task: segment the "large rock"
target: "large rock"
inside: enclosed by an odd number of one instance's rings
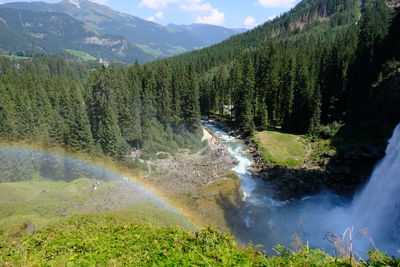
[[[231,173],[224,177],[210,183],[201,189],[197,198],[194,204],[196,210],[198,210],[203,224],[210,224],[224,231],[231,231],[234,227],[235,221],[243,203],[243,193],[241,190],[239,178],[235,174]]]

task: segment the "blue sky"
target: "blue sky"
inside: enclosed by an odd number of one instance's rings
[[[91,1],[104,4],[118,11],[129,14],[153,21],[160,24],[165,25],[169,23],[180,24],[205,23],[223,26],[233,28],[251,28],[275,17],[292,8],[292,7],[301,0],[93,0]],[[58,2],[58,0],[44,0],[50,3]],[[14,1],[0,0],[0,2],[16,2]],[[27,0],[18,0],[21,1],[29,1]]]

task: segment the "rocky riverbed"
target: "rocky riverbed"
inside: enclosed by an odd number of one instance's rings
[[[201,225],[211,224],[223,231],[231,231],[229,216],[234,217],[235,208],[238,210],[242,203],[243,194],[240,188],[240,182],[238,178],[231,170],[235,164],[226,146],[217,138],[211,133],[204,128],[203,131],[203,141],[207,141],[208,145],[198,153],[193,154],[188,151],[182,151],[175,156],[150,162],[148,162],[150,172],[144,174],[144,178],[149,181],[166,194],[168,198],[172,199],[188,210]],[[228,209],[225,205],[229,205],[230,214],[226,214]]]

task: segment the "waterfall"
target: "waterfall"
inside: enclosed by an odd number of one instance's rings
[[[232,156],[238,163],[233,169],[240,178],[245,204],[241,209],[241,216],[244,226],[234,230],[234,235],[244,243],[251,242],[264,245],[267,250],[277,244],[289,246],[294,242],[293,235],[300,236],[304,242],[309,242],[312,247],[321,248],[334,255],[334,248],[328,237],[332,235],[342,237],[348,228],[354,226],[352,237],[355,252],[361,256],[365,256],[366,251],[375,247],[371,243],[371,237],[378,249],[398,257],[400,249],[400,123],[395,129],[386,151],[386,155],[376,167],[364,189],[351,200],[329,192],[324,192],[298,200],[282,201],[274,200],[268,189],[268,185],[252,174],[249,169],[252,162],[251,155],[246,154],[247,147],[241,140],[231,136],[214,125],[203,121],[204,126],[215,133],[228,148]]]
[[[363,190],[354,199],[351,209],[351,219],[356,229],[360,229],[365,228],[370,236],[374,241],[379,249],[387,251],[394,254],[400,250],[400,123],[395,129],[393,135],[389,141],[385,156],[379,164],[375,168],[369,181]]]

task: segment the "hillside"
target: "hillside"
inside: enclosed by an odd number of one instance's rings
[[[151,266],[155,265],[170,266],[308,266],[351,266],[351,262],[360,266],[373,266],[384,265],[397,266],[400,262],[377,252],[373,253],[368,261],[356,262],[350,258],[332,257],[319,250],[311,250],[308,245],[304,246],[300,244],[297,250],[293,251],[279,246],[275,248],[277,256],[268,257],[251,247],[247,248],[242,248],[237,245],[232,236],[209,228],[196,232],[188,232],[179,227],[156,227],[126,220],[120,217],[102,216],[77,216],[51,226],[46,229],[25,237],[12,243],[0,240],[0,260],[8,266],[19,265],[29,266],[54,265],[77,265],[81,266],[106,265],[114,265],[118,266],[131,265]]]
[[[303,266],[399,266],[398,194],[398,154],[400,125],[396,130],[385,154],[388,137],[400,120],[400,11],[388,8],[386,0],[303,0],[289,12],[246,33],[233,36],[222,43],[193,52],[144,64],[97,66],[91,62],[74,62],[61,57],[33,57],[29,61],[0,56],[0,140],[4,147],[0,160],[0,265],[77,265],[81,266],[104,265]],[[55,44],[54,51],[65,50],[61,34],[76,38],[67,52],[84,57],[94,56],[98,48],[84,54],[85,47],[80,40],[93,40],[92,45],[99,45],[98,38],[114,38],[104,32],[112,24],[82,22],[54,9],[59,8],[83,17],[80,10],[87,4],[108,18],[115,16],[109,9],[84,1],[68,0],[57,4],[15,3],[20,9],[1,8],[4,32],[10,35],[5,40],[29,42],[40,51],[48,42]],[[266,247],[238,246],[233,237],[210,228],[193,232],[169,225],[190,226],[185,223],[189,216],[201,225],[211,222],[217,228],[230,231],[241,244],[262,244]],[[43,11],[25,11],[29,8],[52,9]],[[68,24],[80,31],[68,31]],[[31,231],[31,222],[40,227]],[[37,16],[47,23],[37,24]],[[30,23],[19,23],[25,16]],[[171,216],[170,211],[177,211],[178,217]],[[127,190],[131,181],[134,191]],[[372,186],[373,191],[361,190]],[[366,183],[370,176],[373,183]]]
[[[99,34],[106,35],[121,36],[132,46],[139,47],[141,50],[154,58],[175,55],[205,46],[205,43],[193,37],[193,35],[186,31],[178,29],[173,30],[155,23],[115,11],[108,7],[85,0],[74,1],[64,0],[54,4],[50,4],[42,2],[20,2],[3,4],[2,7],[34,11],[55,12],[65,13],[84,23]]]
[[[360,18],[360,2],[357,0],[339,0],[335,1],[319,0],[303,0],[296,7],[271,21],[266,22],[252,30],[233,37],[218,44],[180,56],[169,59],[170,62],[174,62],[181,63],[189,61],[193,61],[197,63],[197,69],[202,72],[222,63],[227,63],[232,61],[241,55],[245,52],[250,52],[254,50],[259,50],[266,46],[269,40],[278,40],[288,44],[302,40],[307,40],[311,38],[319,38],[321,42],[328,42],[340,32],[345,32],[347,27],[356,23]]]
[[[246,137],[252,137],[254,133],[266,130],[276,130],[284,133],[306,135],[314,142],[327,139],[330,146],[315,152],[318,156],[299,170],[287,168],[272,170],[273,166],[265,166],[266,179],[270,181],[285,174],[289,178],[287,182],[312,188],[318,178],[318,189],[326,187],[340,194],[351,195],[368,179],[374,165],[384,154],[386,141],[400,118],[392,99],[398,99],[395,74],[399,67],[398,40],[399,33],[398,20],[399,14],[388,8],[385,0],[367,0],[362,4],[358,1],[304,0],[287,13],[250,31],[210,47],[150,64],[168,64],[172,66],[195,65],[199,80],[201,113],[206,116],[215,115],[222,118]],[[233,107],[231,115],[225,113],[227,105]]]
[[[0,49],[6,52],[19,52],[27,55],[38,54],[68,53],[68,49],[83,51],[96,58],[102,58],[111,61],[121,61],[130,63],[136,60],[143,62],[149,61],[152,57],[147,54],[137,47],[128,43],[124,38],[108,35],[110,36],[99,35],[84,24],[70,16],[63,13],[51,12],[31,11],[20,9],[9,9],[2,6],[0,8],[0,30],[2,33],[0,37]]]

